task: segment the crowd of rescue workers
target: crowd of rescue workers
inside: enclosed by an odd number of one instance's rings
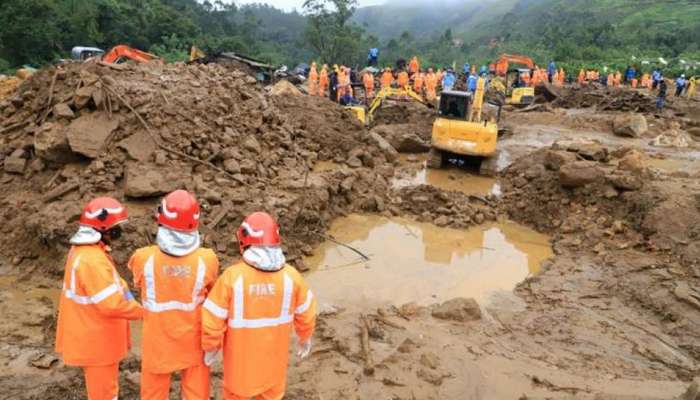
[[[439,92],[453,90],[460,79],[465,81],[467,91],[472,93],[476,91],[478,78],[483,77],[486,81],[486,86],[499,75],[503,75],[506,71],[498,72],[496,64],[478,66],[465,62],[459,75],[455,67],[433,68],[422,69],[418,57],[414,56],[408,63],[402,59],[396,61],[396,66],[377,69],[379,49],[371,48],[367,58],[367,67],[359,71],[342,65],[333,65],[331,69],[325,63],[319,70],[316,62],[312,62],[307,73],[308,83],[308,93],[313,96],[328,96],[333,101],[344,105],[369,104],[375,96],[375,88],[385,89],[391,87],[408,88],[430,102],[434,102]],[[625,85],[634,89],[645,88],[656,95],[657,108],[662,111],[667,96],[668,86],[661,67],[655,67],[648,72],[643,72],[630,64],[623,72],[611,70],[604,74],[597,69],[580,69],[577,76],[567,73],[564,68],[557,68],[556,61],[550,61],[545,69],[535,65],[533,69],[523,69],[516,75],[511,87],[535,87],[544,83],[560,86],[577,83],[580,87],[595,82],[605,86],[618,88]],[[682,74],[674,80],[676,97],[685,96],[689,99],[694,99],[697,92],[697,82],[700,76]],[[358,87],[363,89],[363,96],[359,95]]]
[[[236,233],[242,260],[225,269],[219,277],[219,261],[213,250],[202,247],[198,229],[201,215],[200,206],[194,194],[178,189],[164,197],[156,213],[157,225],[156,244],[136,250],[128,261],[135,289],[140,292],[140,303],[135,299],[126,281],[122,279],[110,254],[111,246],[118,246],[123,224],[127,222],[127,210],[117,199],[101,196],[88,202],[81,213],[78,230],[70,239],[71,247],[66,259],[62,294],[59,305],[55,350],[61,354],[65,365],[79,367],[83,370],[89,400],[111,400],[119,398],[119,364],[126,356],[131,345],[129,320],[142,320],[140,391],[141,399],[168,400],[172,373],[180,371],[182,399],[210,399],[210,367],[223,356],[223,376],[222,387],[224,399],[282,399],[285,391],[290,335],[293,325],[298,343],[297,356],[303,359],[309,355],[316,318],[316,300],[298,271],[285,263],[278,223],[268,213],[256,212],[245,217]]]

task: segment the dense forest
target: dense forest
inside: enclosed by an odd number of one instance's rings
[[[268,5],[238,5],[228,1],[166,0],[4,0],[0,12],[0,71],[25,64],[40,65],[67,57],[71,48],[76,45],[97,46],[106,49],[116,44],[123,43],[158,54],[170,61],[186,59],[189,47],[194,44],[208,52],[235,51],[279,65],[292,65],[312,59],[356,65],[364,63],[368,47],[380,47],[381,59],[388,64],[398,58],[418,54],[425,65],[442,66],[466,62],[484,64],[502,52],[525,53],[541,63],[554,58],[575,69],[583,65],[609,66],[615,68],[650,60],[649,67],[660,57],[668,59],[675,70],[700,61],[700,3],[695,0],[506,0],[390,0],[384,5],[358,9],[356,0],[306,0],[300,12],[285,12]]]

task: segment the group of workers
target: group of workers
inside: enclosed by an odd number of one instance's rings
[[[223,399],[283,399],[285,390],[290,334],[293,326],[298,339],[298,356],[304,358],[309,355],[316,318],[316,300],[298,271],[286,264],[277,222],[268,213],[256,212],[244,218],[235,235],[242,258],[219,274],[219,261],[213,250],[202,247],[198,229],[201,218],[200,206],[194,194],[178,189],[164,197],[156,213],[157,227],[156,244],[136,250],[128,262],[135,288],[140,291],[141,303],[137,302],[118,272],[109,248],[118,242],[127,219],[127,210],[118,200],[107,197],[93,198],[84,208],[66,260],[62,294],[60,298],[55,350],[62,355],[65,364],[83,368],[88,400],[113,400],[118,398],[119,364],[130,348],[129,320],[143,320],[141,351],[141,400],[168,400],[171,374],[180,371],[182,399],[210,400],[210,366],[223,354]]]

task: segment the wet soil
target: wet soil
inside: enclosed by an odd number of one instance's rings
[[[166,186],[155,187],[133,178],[146,169],[157,182],[176,182],[200,195],[205,216],[205,243],[221,254],[224,266],[239,255],[231,239],[241,216],[254,209],[265,209],[281,219],[289,261],[303,271],[320,300],[321,310],[311,358],[301,362],[291,356],[287,399],[676,399],[700,373],[700,153],[693,138],[686,148],[650,145],[652,138],[671,129],[691,133],[698,104],[676,100],[665,114],[647,113],[646,96],[618,92],[577,92],[544,110],[525,112],[506,111],[503,123],[508,133],[499,140],[498,177],[482,177],[460,164],[438,171],[426,170],[423,154],[397,156],[342,109],[324,99],[292,96],[277,97],[240,74],[212,65],[113,69],[102,66],[70,67],[64,72],[42,70],[24,86],[17,100],[0,102],[4,170],[0,178],[4,225],[0,248],[0,366],[0,399],[81,399],[85,390],[78,370],[64,367],[52,350],[63,257],[82,202],[96,194],[116,195],[126,203],[133,220],[115,256],[121,264],[132,250],[152,241],[152,212]],[[406,127],[423,139],[427,139],[434,114],[409,103],[389,107],[375,122]],[[91,138],[64,143],[61,135],[81,133],[72,122],[107,112],[120,122],[97,153]],[[610,121],[627,110],[641,110],[649,125],[648,133],[637,138],[615,137]],[[138,344],[121,366],[121,399],[138,399]],[[187,156],[154,148],[137,114],[143,116],[161,141]],[[323,238],[329,236],[366,254],[370,260]],[[58,80],[50,102],[49,86],[55,72]],[[214,387],[219,389],[220,365],[214,368]],[[57,104],[66,104],[75,114],[68,116]],[[115,103],[105,109],[105,94]]]

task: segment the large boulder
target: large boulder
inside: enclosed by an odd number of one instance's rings
[[[147,165],[137,162],[127,164],[125,176],[125,187],[124,192],[126,196],[134,198],[141,198],[159,196],[178,189],[182,184],[184,178],[176,173],[177,168],[157,168],[152,165]]]
[[[566,163],[573,162],[577,160],[576,154],[572,152],[560,150],[548,150],[545,155],[545,167],[550,170],[557,171]]]
[[[645,117],[639,114],[631,113],[616,116],[613,121],[613,131],[616,135],[626,137],[639,137],[648,131],[648,125]]]
[[[46,123],[34,134],[34,148],[37,156],[46,161],[62,164],[73,162],[79,159],[79,156],[72,151],[69,145],[66,133],[68,128],[58,124]]]
[[[381,125],[376,127],[371,131],[382,137],[396,149],[399,153],[422,153],[430,150],[430,144],[416,133],[414,124],[398,124],[394,125]]]
[[[392,162],[398,158],[398,153],[396,149],[388,142],[381,136],[375,132],[370,132],[370,138],[377,146],[382,152],[385,156],[388,161]]]
[[[26,166],[27,161],[25,157],[25,153],[23,149],[20,148],[15,150],[11,155],[5,158],[4,163],[4,171],[10,173],[15,173],[19,174],[23,173]]]
[[[434,306],[431,313],[433,317],[440,319],[463,322],[481,320],[481,310],[477,302],[471,298],[455,298],[438,305]]]
[[[84,114],[79,118],[73,120],[69,126],[66,134],[70,148],[75,152],[83,155],[89,158],[97,158],[101,153],[106,143],[111,137],[112,132],[119,126],[119,119],[115,117],[110,118],[107,113],[97,112],[96,113]]]
[[[596,162],[586,161],[576,161],[574,162],[565,164],[560,168],[559,173],[560,184],[564,187],[569,188],[575,188],[587,185],[603,178],[605,174]]]

